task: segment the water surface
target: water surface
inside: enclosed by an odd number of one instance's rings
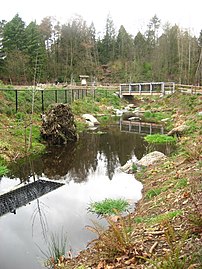
[[[28,201],[25,205],[18,207],[16,201],[16,209],[9,213],[3,214],[0,218],[0,232],[1,236],[0,245],[0,268],[5,269],[39,269],[43,268],[44,257],[41,250],[47,254],[48,248],[47,244],[51,234],[61,234],[61,231],[68,237],[68,248],[75,255],[87,245],[96,235],[85,228],[86,225],[93,225],[91,220],[99,221],[96,216],[88,212],[89,202],[102,200],[105,198],[124,198],[129,200],[132,207],[141,197],[142,184],[135,179],[133,175],[129,175],[120,171],[119,168],[135,155],[139,160],[145,152],[145,144],[141,135],[127,132],[121,132],[118,126],[114,126],[109,129],[103,130],[98,132],[94,131],[83,133],[77,143],[63,147],[55,147],[49,148],[46,154],[33,160],[28,160],[24,163],[12,164],[9,177],[4,177],[0,179],[0,193],[4,193],[11,189],[39,180],[44,181],[51,181],[63,183],[55,189],[48,189],[48,192],[40,194],[36,189],[30,188],[29,192],[35,192],[37,199]],[[24,194],[23,199],[27,199]]]

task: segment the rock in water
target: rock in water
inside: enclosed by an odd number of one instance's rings
[[[74,120],[74,116],[69,105],[65,104],[57,104],[42,116],[42,121],[43,119],[41,130],[41,135],[44,139],[48,141],[49,144],[56,145],[60,145],[65,144],[71,141],[77,141],[78,137]]]

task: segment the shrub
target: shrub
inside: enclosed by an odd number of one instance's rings
[[[98,215],[112,215],[118,213],[116,212],[120,213],[126,211],[129,205],[129,204],[126,200],[122,199],[106,199],[100,202],[94,202],[90,204],[89,211]]]
[[[176,138],[174,137],[161,134],[154,134],[152,135],[148,135],[144,137],[145,141],[146,141],[150,144],[163,144],[167,143],[174,144],[176,142]]]

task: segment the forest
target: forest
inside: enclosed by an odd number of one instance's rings
[[[187,84],[202,85],[202,29],[199,36],[193,36],[188,29],[182,29],[177,25],[162,25],[160,20],[155,14],[149,21],[144,33],[139,32],[134,36],[127,32],[122,24],[117,31],[110,15],[107,16],[104,32],[102,35],[97,33],[94,24],[88,25],[82,17],[76,16],[63,25],[53,17],[45,17],[39,25],[33,20],[27,25],[17,13],[10,21],[0,20],[0,78],[5,84],[20,85],[34,85],[38,83],[79,83],[79,75],[88,75],[91,82],[105,85],[113,83],[157,81],[173,81],[177,83]]]

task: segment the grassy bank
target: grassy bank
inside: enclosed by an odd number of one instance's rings
[[[41,114],[41,92],[37,90],[24,89],[25,91],[18,92],[18,111],[16,114],[16,105],[15,107],[16,97],[14,87],[0,84],[0,88],[6,89],[0,92],[0,175],[6,174],[7,170],[6,164],[28,155],[33,155],[43,153],[46,147],[44,142],[41,138],[40,133],[40,128],[42,123]],[[124,102],[117,97],[114,93],[103,89],[97,89],[95,94],[88,94],[88,96],[76,100],[70,104],[75,117],[78,133],[86,127],[85,123],[81,116],[82,114],[89,113],[99,117],[99,121],[105,125],[110,119],[113,108],[120,108]],[[60,102],[64,101],[64,91],[52,88],[49,88],[44,94],[44,106],[46,112],[55,102],[55,91],[57,91],[57,101]],[[32,102],[33,104],[33,114],[32,111]]]
[[[116,223],[109,218],[106,218],[111,227],[106,231],[102,230],[99,225],[95,224],[90,230],[98,235],[98,239],[93,241],[86,250],[82,251],[76,258],[72,259],[63,257],[59,262],[59,266],[55,268],[78,269],[101,268],[134,268],[185,269],[202,268],[202,244],[201,240],[202,230],[202,133],[202,118],[199,113],[202,109],[202,98],[199,96],[190,96],[178,94],[172,96],[163,98],[159,100],[142,100],[142,109],[150,109],[154,112],[159,111],[171,110],[170,119],[173,126],[178,126],[185,123],[188,127],[187,131],[181,136],[177,138],[177,150],[172,156],[161,162],[137,173],[136,178],[140,180],[144,185],[143,196],[137,205],[135,212],[126,217],[119,216],[119,220]]]

